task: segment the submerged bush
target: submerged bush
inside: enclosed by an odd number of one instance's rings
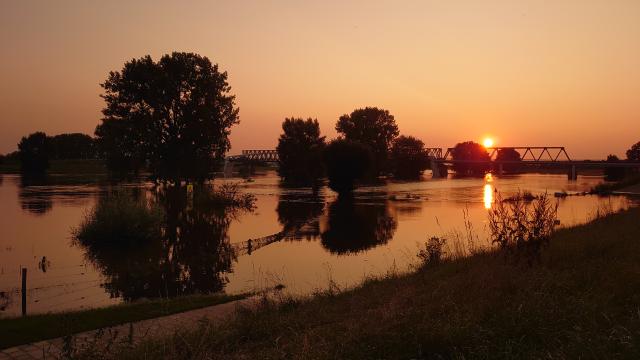
[[[495,206],[489,211],[489,229],[492,242],[516,257],[516,261],[522,257],[526,258],[528,263],[539,260],[542,249],[549,242],[555,227],[558,203],[553,204],[546,193],[536,198],[532,201],[528,201],[521,195],[511,197],[509,201],[503,200],[498,192],[496,196]]]
[[[97,204],[85,217],[82,223],[74,232],[75,237],[81,244],[94,243],[112,243],[134,245],[145,244],[161,236],[161,225],[164,215],[162,209],[154,204],[147,204],[146,201],[137,200],[126,194],[115,194],[109,198],[100,200]]]

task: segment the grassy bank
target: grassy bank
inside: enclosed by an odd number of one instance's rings
[[[164,300],[158,300],[112,306],[108,307],[81,311],[36,315],[12,318],[0,319],[0,349],[22,344],[69,335],[74,333],[167,315],[241,299],[247,295],[208,295],[190,296]]]
[[[610,194],[616,191],[620,191],[624,192],[629,191],[638,191],[638,187],[640,186],[640,175],[634,175],[626,178],[620,181],[612,182],[608,182],[599,184],[593,188],[591,192],[597,194],[601,194],[605,195]]]
[[[146,343],[135,349],[112,354],[118,358],[168,358],[175,359],[198,358],[307,358],[311,359],[364,358],[640,358],[640,209],[633,209],[581,226],[557,232],[537,265],[514,265],[499,253],[484,253],[422,269],[411,274],[367,281],[359,287],[345,292],[329,291],[307,300],[287,300],[280,306],[268,302],[256,312],[242,310],[234,321]]]

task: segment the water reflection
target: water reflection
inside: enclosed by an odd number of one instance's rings
[[[485,209],[491,209],[491,208],[493,201],[493,189],[491,185],[489,184],[485,184],[484,187],[483,200]]]
[[[493,182],[493,178],[491,173],[487,173],[485,176],[485,184],[483,190],[483,201],[485,209],[491,209],[493,201],[493,188],[491,184],[489,183]]]
[[[397,227],[397,221],[389,214],[387,201],[377,201],[365,203],[360,203],[350,199],[339,199],[329,205],[326,226],[321,235],[322,245],[332,253],[337,254],[353,254],[385,244],[392,239]]]
[[[23,175],[19,178],[19,185],[18,198],[22,209],[30,213],[37,215],[42,215],[50,211],[53,207],[53,202],[66,205],[82,205],[86,203],[89,198],[93,196],[99,191],[95,185],[79,184],[71,185],[64,181],[62,185],[52,177],[38,177]]]
[[[106,278],[105,287],[112,297],[121,297],[127,301],[143,298],[166,297],[197,293],[209,293],[221,291],[228,281],[227,275],[237,257],[227,234],[234,212],[227,207],[217,205],[212,201],[190,201],[183,189],[172,191],[161,191],[149,196],[149,202],[160,207],[164,214],[157,237],[151,238],[143,244],[127,241],[107,241],[89,238],[79,239],[78,244],[84,249],[86,257],[98,267]],[[110,201],[111,197],[103,197],[100,202]]]
[[[299,239],[314,240],[320,235],[320,226],[319,217],[323,214],[325,206],[325,201],[323,196],[316,191],[312,191],[311,193],[307,192],[297,193],[299,192],[286,192],[280,195],[276,210],[279,222],[283,228],[282,232],[286,240],[301,240]]]

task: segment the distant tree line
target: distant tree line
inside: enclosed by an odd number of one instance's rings
[[[7,161],[20,161],[22,172],[30,174],[36,174],[43,173],[48,169],[50,160],[83,159],[95,159],[97,155],[96,143],[92,137],[88,135],[80,133],[69,133],[52,136],[48,136],[43,132],[36,132],[23,137],[17,145],[18,150],[4,156],[0,157],[0,163]]]
[[[0,157],[0,162],[19,158],[24,172],[45,172],[51,159],[104,159],[109,172],[117,176],[135,174],[144,169],[154,181],[178,184],[185,182],[202,182],[210,178],[213,172],[222,162],[230,146],[229,136],[232,126],[239,122],[239,111],[227,80],[227,75],[206,57],[194,53],[174,52],[155,61],[148,56],[126,62],[120,71],[112,71],[101,85],[105,92],[101,96],[105,101],[101,123],[95,128],[95,138],[84,134],[63,134],[50,137],[39,131],[22,138],[15,153]],[[416,179],[431,166],[424,141],[411,136],[401,135],[394,116],[387,110],[375,107],[363,107],[339,117],[335,125],[338,137],[328,142],[321,134],[318,119],[288,118],[284,120],[277,148],[280,161],[278,171],[284,182],[294,184],[315,184],[324,177],[328,177],[330,187],[342,194],[350,194],[358,183],[373,181],[377,178],[392,176],[398,179]],[[472,141],[458,143],[452,150],[453,170],[460,175],[480,176],[491,170],[490,156],[485,147]],[[521,161],[521,156],[515,149],[499,149],[495,159],[513,162]],[[640,162],[640,142],[627,151],[627,160]],[[504,164],[503,171],[518,171],[518,165]],[[611,177],[621,176],[619,171],[610,170]],[[611,154],[609,161],[622,161]]]

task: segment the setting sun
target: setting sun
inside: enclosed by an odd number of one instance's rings
[[[489,148],[493,146],[494,144],[494,140],[491,138],[485,138],[483,141],[483,146],[487,148]]]

